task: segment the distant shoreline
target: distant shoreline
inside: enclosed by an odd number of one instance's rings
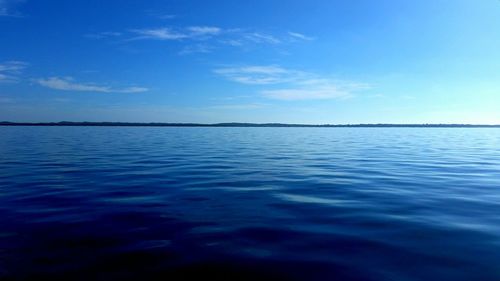
[[[496,125],[458,124],[324,124],[320,125],[306,124],[295,124],[273,123],[216,123],[212,124],[192,123],[146,123],[124,122],[64,122],[0,122],[0,126],[78,126],[101,127],[296,127],[329,128],[357,127],[366,128],[438,128],[500,128],[500,124]]]

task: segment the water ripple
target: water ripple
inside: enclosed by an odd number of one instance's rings
[[[355,128],[194,128],[0,127],[0,280],[105,280],[210,279],[239,280],[485,280],[500,280],[500,141],[500,129]]]

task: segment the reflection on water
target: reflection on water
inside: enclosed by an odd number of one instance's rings
[[[186,280],[194,278],[214,280],[500,280],[500,129],[352,128],[196,128],[0,127],[0,280]]]

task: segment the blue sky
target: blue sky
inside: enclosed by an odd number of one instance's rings
[[[325,124],[350,123],[500,123],[500,0],[432,0],[404,1],[400,0],[310,1],[295,0],[215,1],[165,0],[161,1],[101,0],[0,0],[0,120],[15,121],[62,121],[187,122],[213,123],[220,122],[271,122]]]

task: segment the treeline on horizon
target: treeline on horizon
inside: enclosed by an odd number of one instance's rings
[[[500,124],[496,125],[461,124],[316,124],[318,125],[310,124],[296,124],[274,123],[216,123],[212,124],[192,123],[150,123],[128,122],[71,122],[67,121],[57,122],[12,122],[5,121],[0,122],[0,126],[119,126],[142,127],[446,127],[444,128],[461,127],[480,128],[493,127],[500,128]]]

